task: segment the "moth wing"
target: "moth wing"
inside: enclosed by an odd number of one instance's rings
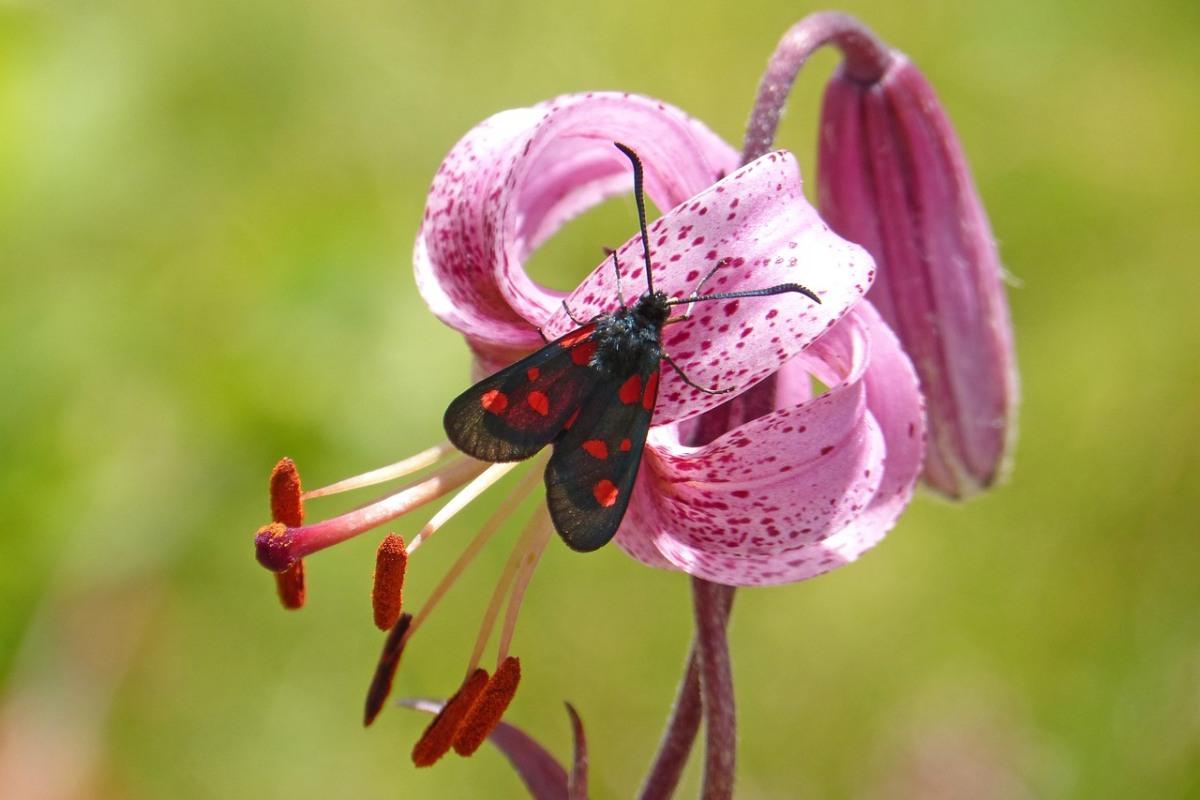
[[[509,462],[529,458],[555,439],[593,391],[600,378],[599,373],[587,365],[595,348],[594,325],[589,324],[566,335],[472,386],[451,402],[444,415],[444,427],[451,442],[467,455],[487,462]]]
[[[655,365],[633,375],[603,382],[584,406],[579,417],[556,442],[545,472],[548,508],[556,529],[566,544],[574,550],[586,552],[600,548],[614,536],[625,514],[637,475],[657,395],[659,368]]]

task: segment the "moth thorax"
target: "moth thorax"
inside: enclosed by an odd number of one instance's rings
[[[612,315],[599,319],[596,324],[596,335],[597,349],[591,363],[593,367],[614,375],[625,375],[643,371],[656,365],[661,355],[660,337],[661,323],[656,323],[640,314],[642,301],[632,308],[621,308]]]

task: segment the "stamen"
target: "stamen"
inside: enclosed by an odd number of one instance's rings
[[[364,727],[370,726],[383,707],[391,691],[394,679],[407,637],[407,633],[413,617],[409,614],[401,614],[398,620],[387,636],[367,694],[364,713]]]
[[[412,754],[413,763],[418,767],[430,766],[440,759],[452,746],[455,736],[462,722],[488,684],[488,673],[482,669],[476,669],[467,679],[459,690],[449,700],[426,729],[414,747]]]
[[[441,497],[485,471],[490,465],[473,459],[462,458],[449,463],[440,471],[393,494],[334,518],[303,527],[288,527],[279,532],[274,525],[261,528],[256,538],[256,555],[261,565],[279,573],[301,558],[379,526],[418,507]]]
[[[458,754],[464,756],[472,755],[482,744],[499,723],[504,713],[515,695],[520,679],[520,663],[518,658],[508,656],[500,665],[466,716],[459,725],[452,745]]]
[[[468,667],[468,674],[477,667],[492,631],[502,603],[518,571],[525,563],[524,555],[529,552],[534,541],[540,535],[543,519],[548,519],[548,513],[543,505],[539,509],[529,521],[512,551],[494,590],[480,627]]]
[[[500,527],[540,481],[541,475],[541,461],[539,458],[532,466],[511,493],[504,498],[491,516],[487,519],[474,539],[470,542],[431,593],[412,623],[410,635],[427,619],[439,602]]]
[[[303,494],[303,499],[312,499],[367,487],[406,476],[437,463],[457,450],[448,442],[444,442],[399,462],[339,481],[324,487]]]
[[[389,534],[380,545],[377,551],[372,593],[372,602],[375,625],[381,630],[387,631],[396,625],[401,613],[402,603],[402,593],[408,556],[403,539],[395,534]]]
[[[304,512],[302,502],[301,483],[297,468],[291,458],[285,457],[279,460],[273,469],[270,478],[269,489],[272,518],[272,522],[279,522],[289,527],[298,527],[303,524]]]
[[[269,495],[273,522],[291,526],[299,526],[303,524],[304,513],[300,478],[296,466],[290,458],[284,457],[273,468],[269,482]],[[284,608],[290,610],[298,610],[304,606],[306,599],[305,571],[302,561],[297,561],[285,570],[275,574],[277,593]]]
[[[495,674],[499,675],[501,667],[506,660],[515,629],[516,623],[526,590],[554,529],[546,507],[541,505],[530,524],[534,527],[535,532],[522,556],[522,562],[511,592],[506,610],[505,620],[499,643],[497,660],[499,665]]]
[[[519,462],[493,464],[473,480],[441,508],[413,539],[407,551],[411,554],[416,551],[422,543],[455,515],[519,464]]]
[[[306,591],[304,562],[300,559],[282,572],[274,573],[278,596],[284,608],[290,610],[297,610],[303,607],[306,601]]]

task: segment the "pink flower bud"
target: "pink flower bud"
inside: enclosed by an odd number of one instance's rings
[[[929,438],[924,478],[935,491],[959,499],[991,485],[999,477],[1012,436],[1017,389],[1013,343],[996,244],[957,137],[931,86],[905,57],[895,52],[876,80],[866,80],[843,67],[832,77],[825,93],[819,151],[819,205],[822,216],[837,233],[865,247],[875,259],[879,271],[869,297],[898,336],[916,368],[927,403]]]

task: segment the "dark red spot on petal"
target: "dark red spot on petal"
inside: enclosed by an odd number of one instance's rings
[[[527,400],[528,405],[536,412],[543,416],[547,416],[549,409],[549,402],[548,397],[542,392],[538,391],[534,391],[529,393]]]
[[[603,460],[608,457],[608,451],[606,443],[603,440],[594,439],[587,440],[581,445],[588,454],[597,459]]]
[[[506,395],[498,390],[494,389],[486,392],[481,396],[481,405],[487,411],[494,414],[499,414],[504,412],[508,405],[508,399]]]
[[[600,506],[605,508],[613,506],[616,502],[619,492],[618,488],[609,479],[602,479],[595,484],[593,491],[594,496]]]
[[[655,404],[659,379],[659,371],[654,371],[648,378],[642,400],[643,407],[648,411],[653,410]]]
[[[622,385],[619,391],[619,398],[622,403],[627,404],[636,403],[642,394],[642,380],[640,375],[635,373],[628,378]]]

